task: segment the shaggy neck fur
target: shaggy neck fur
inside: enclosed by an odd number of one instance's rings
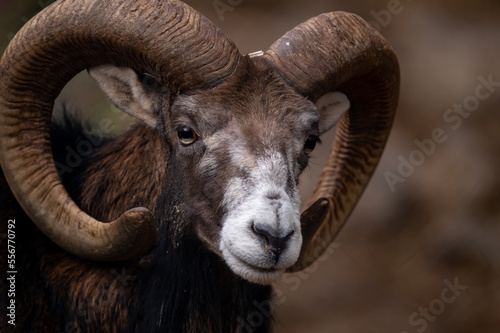
[[[139,332],[269,332],[269,301],[271,291],[270,287],[252,284],[236,276],[226,268],[220,258],[207,250],[196,238],[187,234],[180,244],[175,244],[170,237],[165,237],[157,247],[151,259],[141,271],[138,277],[137,296],[137,317],[142,318]],[[254,329],[248,321],[256,320],[251,316],[263,316],[262,322]],[[266,319],[260,312],[259,306],[268,311]],[[168,223],[161,226],[162,236],[168,229]]]

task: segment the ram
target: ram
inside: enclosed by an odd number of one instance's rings
[[[191,8],[175,0],[70,0],[54,2],[25,25],[8,46],[0,62],[0,176],[2,233],[6,233],[7,221],[15,221],[15,326],[8,324],[9,317],[0,316],[1,331],[36,332],[269,332],[271,324],[272,283],[285,273],[304,269],[324,252],[351,212],[376,167],[391,128],[398,97],[399,71],[396,57],[387,42],[377,32],[356,15],[340,12],[320,15],[292,29],[260,56],[241,55],[233,43],[214,25]],[[92,154],[76,165],[68,166],[66,153],[80,130],[75,125],[55,126],[51,120],[55,99],[67,81],[86,68],[115,106],[138,119],[137,124],[126,133],[92,148]],[[313,196],[301,214],[297,183],[320,136],[338,121],[338,129],[330,156]],[[2,281],[6,279],[6,252],[2,249]],[[8,303],[6,285],[2,283],[2,308]],[[265,313],[265,320],[255,321],[254,313]]]

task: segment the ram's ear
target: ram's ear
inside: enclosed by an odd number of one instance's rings
[[[101,89],[116,107],[136,118],[142,120],[149,126],[153,128],[157,127],[159,116],[159,109],[161,101],[161,96],[159,96],[160,86],[152,77],[138,73],[132,69],[127,67],[118,67],[111,65],[102,65],[94,67],[88,69],[89,74],[98,84]]]
[[[315,104],[320,113],[320,118],[319,129],[321,134],[327,131],[333,127],[344,113],[348,111],[350,107],[350,103],[346,95],[340,92],[329,92],[319,98],[318,99]]]

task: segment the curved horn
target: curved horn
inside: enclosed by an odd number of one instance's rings
[[[156,239],[157,227],[151,212],[144,208],[131,209],[111,223],[103,223],[94,219],[79,209],[69,196],[61,183],[54,165],[50,144],[49,128],[54,101],[65,84],[75,75],[86,68],[103,64],[131,67],[141,72],[149,73],[176,93],[189,89],[211,87],[220,83],[234,71],[241,56],[235,46],[208,20],[186,5],[176,0],[128,0],[108,1],[86,0],[56,1],[27,23],[11,42],[0,62],[0,163],[12,191],[27,214],[50,239],[71,253],[88,259],[104,261],[128,259],[148,252]]]
[[[300,256],[296,264],[288,270],[295,271],[303,269],[318,259],[330,244],[352,211],[373,173],[385,146],[393,121],[399,93],[399,67],[397,59],[388,42],[376,31],[358,16],[342,12],[336,12],[321,15],[309,20],[290,31],[272,45],[266,53],[266,57],[271,60],[287,81],[301,93],[314,101],[326,93],[332,91],[340,91],[347,95],[351,103],[351,108],[340,120],[334,144],[330,156],[308,207],[302,214],[301,219],[304,241]]]

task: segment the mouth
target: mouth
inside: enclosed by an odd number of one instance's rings
[[[226,248],[222,249],[223,256],[230,269],[236,274],[245,279],[251,282],[259,284],[267,285],[272,283],[278,280],[282,275],[286,269],[285,267],[273,266],[268,267],[258,266],[238,257],[232,253]]]
[[[242,260],[235,257],[238,261],[239,259],[239,264],[246,266],[249,270],[251,270],[263,273],[263,274],[268,273],[274,273],[280,270],[276,267],[262,267],[256,266]]]

